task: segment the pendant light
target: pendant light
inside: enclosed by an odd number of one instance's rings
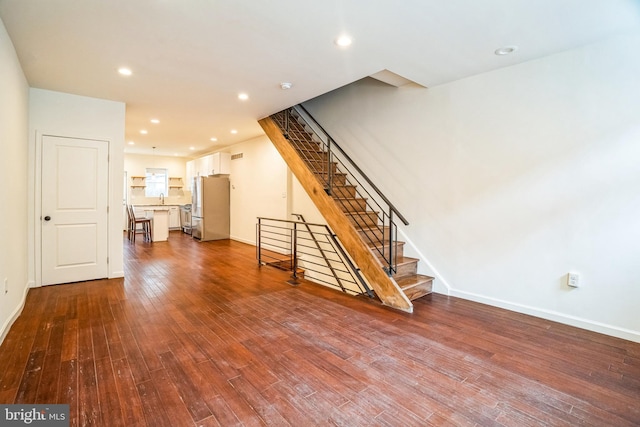
[[[155,176],[155,151],[156,147],[154,145],[152,148],[152,176],[156,177]]]

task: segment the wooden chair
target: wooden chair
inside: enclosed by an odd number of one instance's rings
[[[127,235],[129,240],[135,243],[135,234],[144,234],[144,240],[151,242],[152,240],[151,223],[151,219],[147,218],[136,218],[133,206],[127,204],[128,227],[127,231]],[[138,228],[139,223],[143,228]]]

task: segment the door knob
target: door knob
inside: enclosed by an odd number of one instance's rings
[[[51,217],[49,216],[45,216],[44,219],[46,221],[50,221]]]

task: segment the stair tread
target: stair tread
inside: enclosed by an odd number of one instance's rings
[[[419,274],[407,276],[395,279],[397,284],[403,290],[409,289],[417,286],[422,285],[433,280],[434,278],[430,276]]]
[[[334,197],[334,199],[339,201],[342,200],[367,200],[366,198],[362,197]]]
[[[376,214],[374,215],[378,215],[378,212],[374,211],[351,211],[347,214],[350,215],[363,215],[361,216]]]
[[[400,256],[396,256],[396,265],[402,265],[412,263],[416,263],[420,261],[419,259],[411,257]],[[382,255],[376,251],[373,251],[375,255],[376,255],[380,258],[382,258]],[[373,246],[369,246],[370,249],[374,249],[377,247]]]
[[[396,281],[407,298],[412,301],[432,293],[433,289],[433,277],[417,274],[404,277],[400,279],[396,279]]]
[[[396,261],[398,265],[403,264],[418,262],[419,262],[419,259],[410,257],[399,256]]]
[[[379,241],[369,241],[367,242],[369,247],[373,249],[384,247],[387,247],[389,243],[387,239],[386,241],[383,242]],[[393,241],[395,247],[396,246],[405,245],[406,243],[407,242],[397,240],[399,241]]]

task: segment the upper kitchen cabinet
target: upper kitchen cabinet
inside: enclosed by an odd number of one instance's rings
[[[220,153],[220,152],[198,158],[186,163],[186,171],[187,179],[190,185],[193,177],[199,176],[222,175],[226,175],[230,174],[230,167],[231,155],[228,153]]]
[[[223,153],[219,152],[214,154],[210,155],[204,157],[205,161],[205,165],[204,173],[200,175],[226,175],[230,174],[230,159],[231,155],[228,153]]]

